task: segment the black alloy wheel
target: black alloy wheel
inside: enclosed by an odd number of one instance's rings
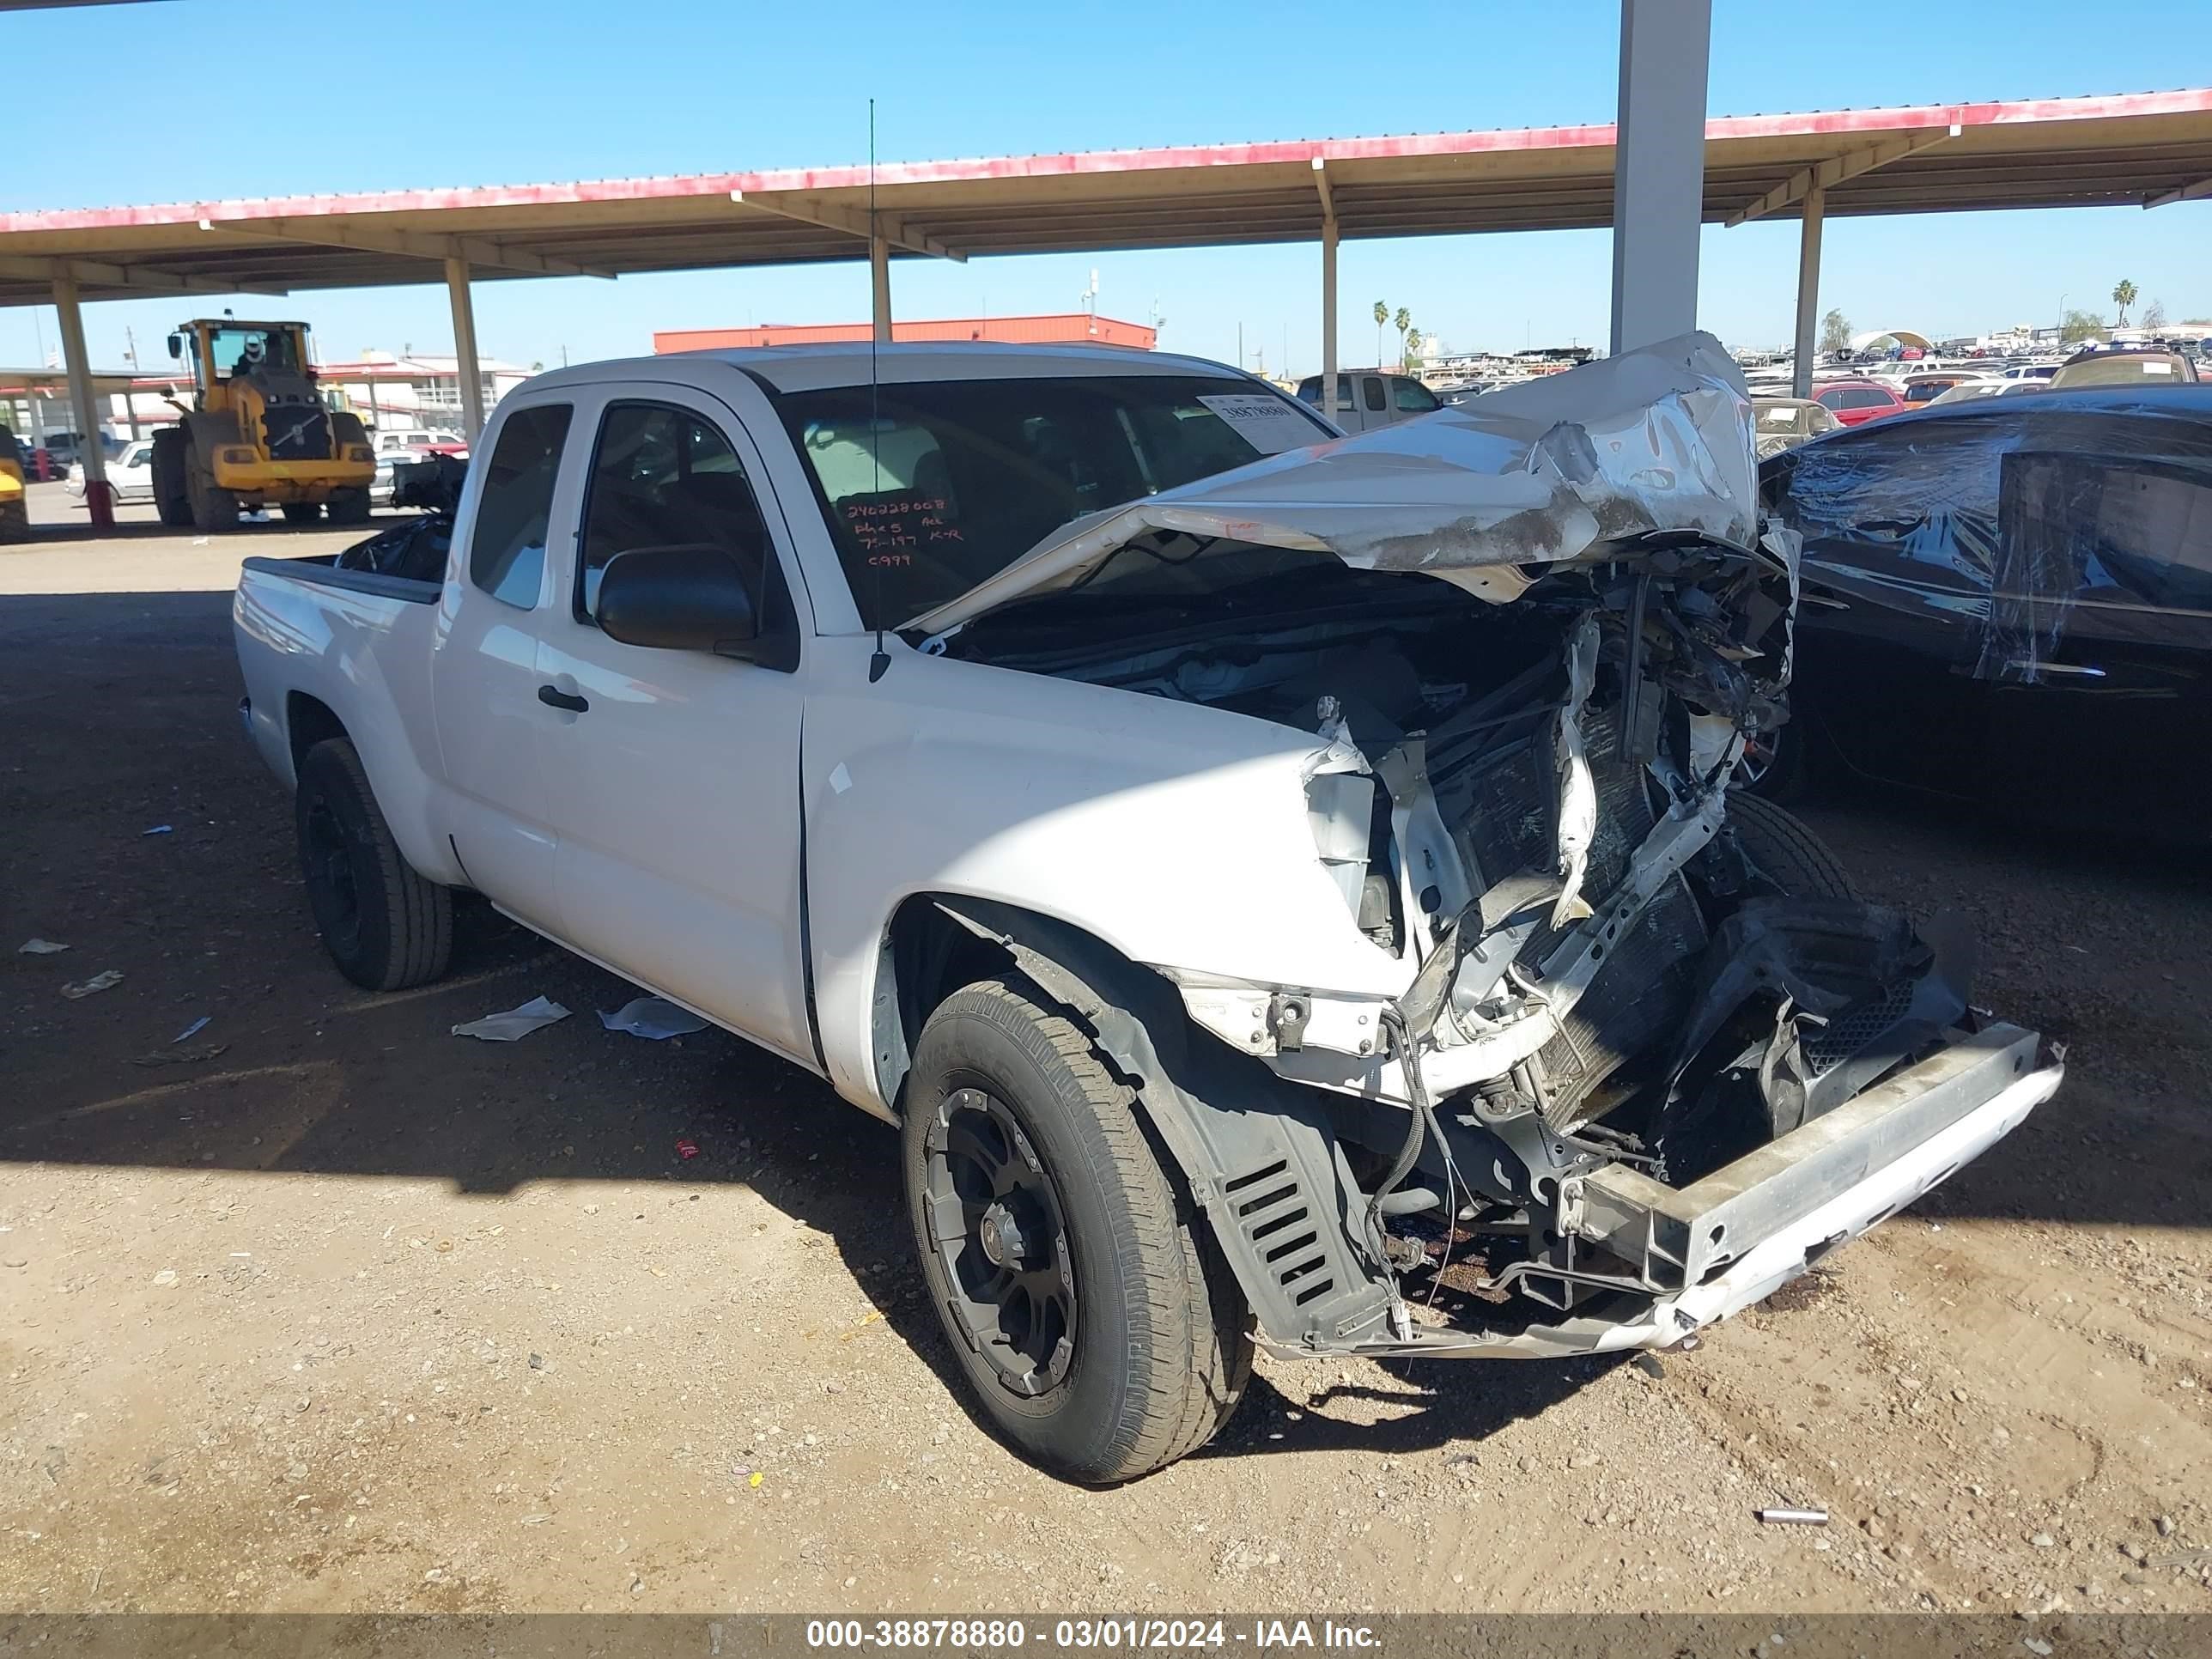
[[[965,1085],[947,1095],[926,1134],[925,1194],[931,1247],[941,1259],[951,1293],[947,1304],[972,1346],[1009,1392],[1029,1401],[1040,1400],[1066,1382],[1076,1358],[1077,1275],[1060,1196],[1029,1136],[1007,1105],[982,1089]]]

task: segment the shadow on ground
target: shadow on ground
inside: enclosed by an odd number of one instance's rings
[[[0,784],[9,882],[0,894],[0,1042],[10,1084],[0,1102],[0,1160],[431,1178],[490,1196],[540,1180],[740,1182],[830,1237],[854,1271],[908,1255],[894,1134],[805,1073],[716,1031],[658,1044],[602,1031],[592,1011],[617,1007],[632,988],[477,906],[465,908],[450,979],[414,992],[373,997],[341,981],[312,935],[293,858],[289,805],[240,734],[225,593],[0,599],[0,693],[12,738]],[[2147,862],[1887,804],[1846,800],[1819,806],[1814,818],[1876,893],[1915,906],[1966,902],[1987,938],[1989,1000],[2009,1015],[2051,1018],[2080,1044],[2075,1072],[2058,1101],[1930,1201],[1939,1212],[2158,1226],[2202,1224],[2201,1204],[2183,1173],[2206,1167],[2205,1096],[2212,1036],[2184,982],[2212,938],[2212,901],[2194,864]],[[1257,1401],[1211,1455],[1234,1455],[1344,1443],[1407,1451],[1482,1436],[1555,1403],[1604,1367],[1431,1365],[1384,1401],[1385,1421],[1354,1425],[1255,1385]],[[544,994],[575,1015],[513,1046],[453,1037],[451,1026]],[[919,1289],[890,1296],[886,1316],[965,1400]],[[60,991],[106,969],[124,975],[112,989],[73,1000]],[[60,956],[16,955],[14,944],[36,935],[70,945]]]

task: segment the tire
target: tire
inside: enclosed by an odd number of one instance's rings
[[[1794,815],[1759,796],[1736,790],[1729,798],[1726,822],[1734,828],[1742,851],[1754,866],[1788,897],[1854,899],[1856,896],[1844,863]]]
[[[151,453],[152,489],[161,523],[172,527],[186,527],[193,523],[185,434],[181,428],[171,427],[156,433]]]
[[[352,743],[343,738],[314,744],[301,762],[295,811],[302,874],[317,930],[337,966],[349,980],[368,990],[392,991],[430,982],[443,975],[450,961],[453,928],[452,894],[412,871],[393,840]]]
[[[321,516],[321,504],[311,502],[289,502],[281,504],[282,516],[289,524],[312,524],[319,521]]]
[[[329,499],[329,521],[335,526],[357,526],[370,524],[372,504],[368,489],[362,488],[333,491]]]
[[[27,502],[20,498],[0,504],[0,544],[20,542],[28,538],[30,530]]]
[[[945,999],[923,1027],[907,1085],[902,1160],[908,1207],[925,1279],[957,1360],[991,1425],[1020,1455],[1054,1474],[1093,1486],[1133,1480],[1180,1459],[1208,1441],[1231,1413],[1250,1375],[1247,1310],[1204,1223],[1168,1176],[1139,1120],[1133,1094],[1110,1075],[1086,1037],[1025,980],[1012,977],[970,984]]]
[[[236,529],[240,510],[235,493],[215,485],[211,471],[201,465],[194,456],[187,465],[191,525],[204,534],[215,534]]]

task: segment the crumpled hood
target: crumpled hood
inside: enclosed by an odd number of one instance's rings
[[[1333,553],[1353,568],[1426,572],[1499,604],[1517,597],[1534,579],[1516,567],[1580,559],[1607,544],[1657,531],[1695,531],[1745,547],[1754,541],[1757,505],[1750,401],[1740,369],[1713,337],[1699,331],[1486,396],[1426,416],[1274,456],[1070,523],[968,593],[911,619],[901,629],[936,635],[1014,599],[1073,585],[1140,537],[1162,532]]]

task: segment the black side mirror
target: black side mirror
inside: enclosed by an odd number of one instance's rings
[[[752,599],[735,561],[726,550],[708,544],[630,549],[615,556],[605,567],[598,593],[597,618],[603,631],[611,638],[634,646],[747,656],[757,636],[758,623]]]
[[[183,354],[183,337],[178,333],[170,333],[167,338],[168,355],[174,360],[181,360]]]

